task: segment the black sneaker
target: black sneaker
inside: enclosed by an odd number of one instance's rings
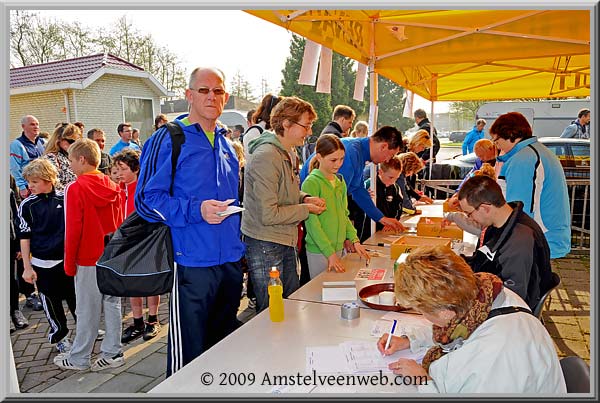
[[[20,310],[16,310],[11,314],[11,318],[14,325],[16,329],[21,329],[25,328],[29,325],[28,321]]]
[[[32,293],[29,297],[26,298],[26,301],[25,306],[31,308],[35,311],[41,311],[43,310],[43,306],[41,301],[39,297],[36,293]]]
[[[156,322],[157,323],[146,323],[144,331],[143,338],[146,341],[151,339],[155,337],[159,332],[161,328],[161,327],[160,323]]]
[[[121,343],[128,343],[138,338],[143,335],[145,328],[138,328],[133,325],[129,325],[123,332],[121,339]]]

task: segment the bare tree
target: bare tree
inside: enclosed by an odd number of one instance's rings
[[[124,15],[117,20],[110,29],[100,28],[93,30],[82,27],[79,22],[69,23],[61,23],[40,18],[37,14],[23,11],[12,11],[11,16],[11,67],[18,65],[27,65],[84,56],[95,53],[110,53],[142,68],[153,75],[170,91],[178,92],[186,87],[185,74],[181,68],[179,58],[166,47],[160,47],[151,35],[143,35],[129,22]]]

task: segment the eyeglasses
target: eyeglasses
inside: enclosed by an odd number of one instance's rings
[[[207,95],[212,91],[215,96],[220,96],[224,95],[226,91],[222,88],[218,88],[218,87],[210,89],[211,88],[205,87],[200,87],[196,89],[190,87],[189,89],[203,95]]]
[[[294,121],[292,122],[302,127],[306,130],[308,131],[312,129],[313,124],[312,123],[308,125],[304,125],[298,122]]]
[[[501,138],[498,136],[494,137],[491,137],[491,141],[495,144],[497,145],[497,143]]]
[[[485,204],[489,205],[489,203],[482,203],[480,204],[470,212],[465,215],[469,218],[471,218],[471,215],[476,211],[483,205]]]

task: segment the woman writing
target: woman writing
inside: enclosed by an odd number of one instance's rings
[[[531,314],[527,305],[518,295],[506,288],[498,277],[489,273],[474,273],[465,261],[446,246],[429,246],[415,249],[395,272],[395,290],[397,301],[401,305],[413,308],[434,324],[430,331],[392,337],[389,348],[384,350],[388,334],[383,335],[378,342],[379,349],[385,356],[409,347],[414,353],[427,349],[421,365],[413,360],[401,359],[389,365],[395,374],[426,377],[428,384],[418,385],[421,392],[462,393],[566,393],[566,388],[557,354],[552,340],[541,322]],[[507,307],[504,313],[496,309]]]

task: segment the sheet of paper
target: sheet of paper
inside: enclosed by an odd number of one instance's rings
[[[228,206],[226,210],[221,212],[216,213],[217,215],[222,217],[225,216],[226,216],[246,210],[245,209],[245,208],[237,206]]]
[[[389,356],[382,356],[377,348],[376,341],[352,341],[341,343],[340,346],[344,351],[350,367],[353,373],[361,373],[376,372],[380,370],[386,372],[392,372],[388,367],[389,364],[396,361],[401,358],[412,359],[419,363],[423,360],[424,353],[414,354],[410,349],[399,351]]]
[[[339,345],[332,345],[330,346],[324,346],[306,347],[306,373],[312,373],[313,369],[318,374],[339,374],[350,373],[350,369],[348,361],[344,352]]]
[[[382,280],[385,276],[387,270],[382,268],[361,268],[357,273],[354,280]]]
[[[349,364],[350,369],[352,373],[359,373],[376,372],[380,370],[386,372],[391,372],[388,368],[389,363],[397,361],[396,354],[389,356],[382,356],[380,352],[378,351],[375,340],[371,341],[350,341],[341,343],[340,346],[344,353]]]

